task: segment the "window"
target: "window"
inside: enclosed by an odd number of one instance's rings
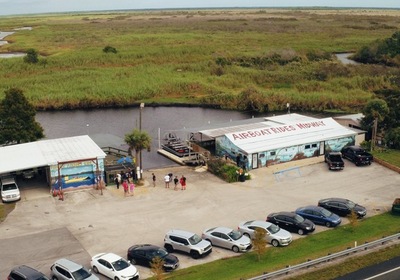
[[[276,152],[274,151],[272,152],[270,152],[271,157],[272,156],[275,156],[276,154]]]
[[[305,145],[305,149],[310,149],[310,145]]]
[[[11,275],[10,273],[11,279],[18,280],[23,280],[25,279],[21,276],[15,273],[11,273]]]
[[[317,148],[317,144],[312,144],[312,148]]]

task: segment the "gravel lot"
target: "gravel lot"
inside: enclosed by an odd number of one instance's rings
[[[368,212],[367,217],[390,209],[393,199],[399,196],[400,175],[377,164],[363,167],[358,167],[347,161],[344,171],[330,171],[320,158],[299,161],[251,171],[252,180],[228,184],[202,169],[195,169],[188,167],[175,167],[145,171],[144,178],[151,181],[151,171],[156,174],[158,181],[154,189],[147,180],[145,186],[136,187],[134,196],[124,197],[122,188],[118,190],[113,186],[108,186],[102,196],[98,190],[88,190],[66,193],[64,202],[52,197],[42,189],[30,190],[23,194],[25,198],[18,203],[15,209],[0,226],[0,278],[5,279],[12,267],[22,264],[30,265],[49,275],[49,268],[56,259],[65,257],[88,266],[92,255],[102,252],[113,252],[125,257],[127,249],[133,244],[148,243],[163,246],[163,238],[166,231],[173,228],[189,230],[200,234],[204,229],[214,226],[224,226],[236,228],[241,221],[256,219],[264,220],[270,212],[288,210],[293,211],[298,207],[310,204],[316,204],[319,199],[332,196],[348,198],[367,207]],[[213,253],[202,259],[194,260],[185,254],[176,253],[180,260],[182,268],[237,254],[224,249],[214,248]],[[187,177],[187,191],[166,189],[162,181],[165,174],[170,172],[179,177],[183,174]],[[152,272],[147,268],[138,266],[142,279],[150,277]],[[295,168],[278,176],[272,173],[281,170],[288,169]],[[317,225],[317,232],[326,229]],[[300,237],[293,233],[294,239]]]

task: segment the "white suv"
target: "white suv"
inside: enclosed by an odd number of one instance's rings
[[[200,257],[204,256],[212,252],[212,246],[210,242],[202,239],[201,237],[194,233],[182,230],[171,230],[166,233],[164,240],[164,245],[165,249],[169,252],[173,252],[175,250],[185,252],[190,254],[192,258],[196,259]]]
[[[16,201],[20,200],[20,192],[17,184],[13,177],[5,177],[1,178],[1,197],[3,202],[9,202]]]
[[[83,279],[90,280],[99,280],[99,278],[91,273],[90,270],[88,270],[84,267],[67,259],[59,259],[52,265],[50,269],[51,271],[51,276],[52,280],[85,280]]]

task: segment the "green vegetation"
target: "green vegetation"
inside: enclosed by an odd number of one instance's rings
[[[11,203],[7,204],[0,204],[0,223],[4,221],[8,214],[14,210],[16,204],[14,203]]]
[[[267,251],[261,256],[261,261],[257,261],[258,258],[256,252],[250,252],[234,258],[224,259],[201,265],[179,270],[172,273],[167,279],[210,279],[212,274],[212,279],[237,279],[253,277],[269,271],[273,271],[284,268],[287,265],[293,265],[301,263],[309,259],[315,259],[331,253],[337,252],[353,246],[356,240],[359,244],[376,240],[384,236],[388,236],[399,232],[399,217],[386,213],[361,220],[355,226],[347,225],[343,225],[336,228],[295,240],[292,244],[286,247],[269,247]]]
[[[11,43],[1,47],[0,52],[36,50],[40,56],[46,58],[34,64],[23,63],[22,58],[0,59],[0,100],[4,91],[12,87],[22,88],[31,103],[38,109],[65,109],[127,106],[140,103],[186,103],[218,106],[225,109],[256,110],[261,112],[285,110],[288,101],[293,111],[322,111],[326,110],[359,111],[373,96],[375,91],[383,89],[399,89],[393,78],[398,77],[400,69],[373,65],[343,65],[332,54],[336,52],[353,52],[376,41],[391,37],[394,31],[400,27],[398,17],[399,11],[347,10],[239,9],[229,10],[209,10],[91,13],[63,14],[0,18],[0,30],[7,31],[24,26],[31,26],[33,30],[20,30],[6,39]],[[110,54],[102,51],[105,46],[110,46],[119,52]],[[256,98],[255,103],[246,96],[249,92]]]
[[[239,174],[239,168],[235,165],[228,163],[224,160],[220,158],[213,158],[207,161],[207,165],[208,171],[212,173],[225,181],[230,183],[239,181],[238,180]]]
[[[373,151],[373,156],[391,164],[400,168],[400,150],[394,150],[390,149],[386,150],[376,149],[378,150]]]

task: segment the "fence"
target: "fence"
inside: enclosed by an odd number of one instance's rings
[[[369,248],[380,245],[383,245],[388,242],[393,240],[400,239],[400,233],[388,237],[384,237],[381,239],[372,242],[368,242],[363,245],[356,246],[337,253],[327,255],[327,256],[323,257],[313,260],[309,260],[306,262],[293,266],[289,266],[283,269],[273,272],[267,272],[262,275],[252,278],[247,280],[264,280],[279,276],[287,275],[291,272],[302,269],[308,268],[315,265],[328,262],[337,258],[338,258],[350,255],[351,253],[355,253],[359,251],[367,250]]]

